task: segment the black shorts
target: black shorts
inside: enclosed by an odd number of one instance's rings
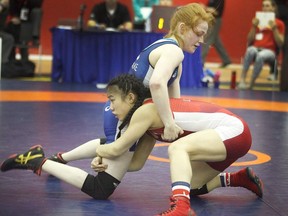
[[[121,182],[109,174],[105,172],[99,172],[97,176],[92,176],[94,175],[88,174],[88,175],[84,182],[83,187],[82,185],[81,191],[87,194],[95,199],[102,200],[108,199],[109,196],[113,193],[116,188],[120,183]]]

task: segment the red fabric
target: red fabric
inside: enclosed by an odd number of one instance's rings
[[[275,39],[274,41],[274,37],[272,29],[268,28],[263,29],[261,30],[258,28],[257,27],[256,34],[262,34],[263,36],[264,37],[260,40],[254,40],[252,45],[256,47],[269,49],[274,51],[275,53],[277,49],[277,45]],[[277,19],[275,19],[276,25],[280,34],[284,35],[285,30],[285,26],[283,22],[281,20]]]
[[[172,193],[174,197],[181,196],[183,196],[189,198],[190,197],[189,193],[190,195],[190,190],[180,189],[181,188],[173,190],[172,189]]]

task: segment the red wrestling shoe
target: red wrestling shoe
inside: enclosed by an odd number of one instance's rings
[[[188,198],[184,197],[170,197],[170,209],[169,209],[166,211],[156,215],[157,216],[196,216],[196,214],[190,207],[190,201]]]
[[[251,191],[261,198],[263,197],[263,184],[261,180],[254,172],[251,167],[246,167],[248,168],[245,168],[236,173],[237,177],[238,179],[239,177],[239,186],[241,186]]]

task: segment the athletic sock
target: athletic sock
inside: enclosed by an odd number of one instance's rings
[[[186,182],[178,181],[173,183],[172,184],[172,191],[173,197],[181,197],[179,196],[185,197],[189,199],[190,199],[190,184]]]
[[[220,173],[221,186],[224,187],[229,187],[230,185],[230,173]]]

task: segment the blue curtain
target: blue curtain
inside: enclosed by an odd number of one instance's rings
[[[153,42],[163,37],[163,34],[159,33],[133,32],[82,31],[53,28],[51,29],[52,35],[53,56],[52,71],[52,80],[58,82],[91,83],[106,83],[113,77],[121,73],[127,72],[141,50]],[[196,50],[194,54],[185,53],[185,58],[183,62],[183,70],[181,82],[181,87],[201,87],[201,78],[203,71],[200,55],[200,50]]]

